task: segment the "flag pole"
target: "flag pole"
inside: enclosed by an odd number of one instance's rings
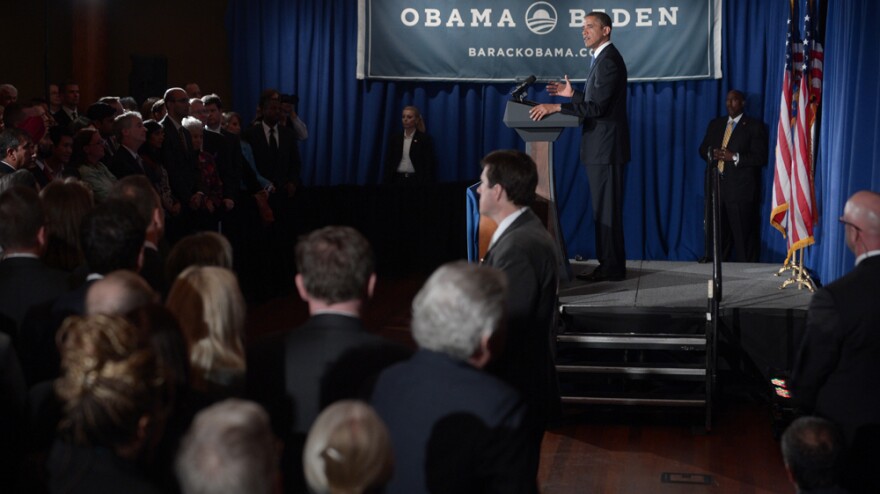
[[[791,257],[791,263],[786,265],[792,272],[791,277],[783,282],[779,289],[783,289],[792,285],[797,285],[798,290],[805,288],[811,292],[815,292],[816,286],[805,266],[805,247],[801,247],[794,252]],[[798,262],[798,256],[800,259]]]

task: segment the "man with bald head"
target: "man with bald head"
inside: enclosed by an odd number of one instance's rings
[[[804,338],[795,361],[791,382],[793,393],[808,411],[837,423],[841,428],[848,445],[859,439],[861,427],[871,424],[880,424],[880,394],[875,391],[880,378],[880,292],[880,194],[869,191],[861,191],[854,194],[847,202],[840,220],[845,229],[846,244],[856,257],[856,265],[853,270],[816,292],[810,303]]]

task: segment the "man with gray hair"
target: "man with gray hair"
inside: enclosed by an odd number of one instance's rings
[[[176,461],[175,468],[182,492],[186,494],[267,494],[279,492],[278,452],[268,416],[258,404],[238,399],[229,399],[206,408],[197,414],[187,434],[182,441]]]
[[[847,492],[836,487],[843,463],[843,442],[839,431],[835,424],[825,419],[813,416],[803,416],[793,421],[786,430],[781,439],[781,449],[785,466],[790,480],[795,484],[798,493],[822,492],[827,493],[840,493]]]
[[[506,282],[503,274],[497,269],[458,262],[441,266],[429,279],[413,301],[412,333],[420,349],[410,360],[391,367],[381,374],[374,390],[372,405],[388,426],[395,455],[395,471],[386,493],[435,493],[488,492],[509,493],[536,492],[535,478],[528,467],[527,432],[524,426],[525,406],[518,392],[507,384],[482,370],[492,359],[495,339],[504,319]]]
[[[11,84],[6,83],[1,85],[0,86],[0,106],[4,107],[16,102],[18,97],[18,91],[16,87]]]

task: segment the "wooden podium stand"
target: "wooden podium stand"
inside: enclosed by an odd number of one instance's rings
[[[536,163],[538,175],[538,184],[536,190],[538,198],[532,209],[541,218],[555,242],[560,263],[559,269],[560,281],[571,280],[572,273],[559,221],[556,201],[553,156],[553,144],[565,127],[575,127],[580,125],[580,120],[575,116],[555,113],[539,121],[533,121],[529,116],[529,109],[537,104],[532,102],[519,102],[510,100],[507,104],[503,120],[506,126],[514,129],[526,143],[526,151]],[[497,227],[493,220],[481,215],[479,229],[479,258],[484,256],[492,235]]]

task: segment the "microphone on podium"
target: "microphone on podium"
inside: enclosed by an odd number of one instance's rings
[[[512,99],[522,102],[526,91],[530,86],[536,82],[536,77],[533,75],[531,75],[513,89],[510,94],[511,94]]]

